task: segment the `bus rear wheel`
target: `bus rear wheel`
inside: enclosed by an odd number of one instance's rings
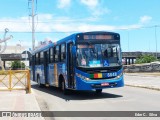
[[[96,89],[96,93],[99,94],[103,93],[102,92],[102,89]]]
[[[39,75],[37,78],[38,86],[42,88],[43,87],[45,86],[42,84],[41,84]]]
[[[65,81],[63,79],[62,84],[62,86],[61,86],[63,93],[63,94],[67,95],[69,93],[65,86]]]

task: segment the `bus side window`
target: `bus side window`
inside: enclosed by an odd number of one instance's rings
[[[55,61],[55,60],[56,48],[55,50],[56,47],[53,48],[53,54],[54,52],[53,57],[54,63]]]
[[[35,58],[35,64],[38,65],[40,64],[40,54],[38,53],[36,53],[36,58],[35,56],[36,60]]]
[[[60,55],[61,61],[64,61],[66,58],[66,53],[64,52],[66,52],[65,48],[66,50],[65,44],[62,44],[61,47],[60,53],[61,51]]]
[[[37,65],[37,54],[35,54],[35,65]]]
[[[40,64],[43,64],[44,60],[44,53],[42,52],[40,52]]]
[[[49,51],[49,63],[53,63],[53,48],[50,48]]]
[[[54,57],[54,61],[57,62],[59,61],[59,46],[56,46],[54,49],[54,54],[55,52]]]
[[[32,59],[34,62],[33,62],[35,66],[36,64],[36,54],[35,54]]]
[[[51,49],[47,50],[47,64],[50,63],[50,54],[49,50]],[[44,57],[44,59],[45,59],[45,58]]]

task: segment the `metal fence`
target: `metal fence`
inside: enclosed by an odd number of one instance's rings
[[[4,91],[6,90],[10,91],[15,90],[26,90],[26,93],[31,93],[31,89],[30,76],[30,71],[28,70],[8,70],[4,71],[0,71],[0,91]]]

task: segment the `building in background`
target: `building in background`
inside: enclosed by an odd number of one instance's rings
[[[2,53],[4,54],[1,54],[1,56],[3,63],[4,67],[7,69],[11,67],[11,62],[17,60],[19,60],[25,63],[26,66],[29,66],[29,62],[28,57],[29,57],[28,53],[29,49],[27,46],[22,46],[21,44],[17,44],[13,46],[7,46],[6,50]]]

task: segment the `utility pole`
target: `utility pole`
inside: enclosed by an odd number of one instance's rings
[[[35,2],[35,0],[28,0],[28,5],[29,15],[32,19],[32,24],[31,22],[32,26],[32,50],[36,49],[35,48],[35,19],[34,19],[36,14],[35,13],[35,5],[36,7]],[[36,5],[37,4],[37,0],[36,1]]]
[[[157,25],[155,25],[155,37],[156,49],[156,60],[158,58],[157,51]]]
[[[34,19],[35,15],[34,10],[34,0],[32,0],[32,16],[31,14],[32,18],[32,50],[34,50],[35,46],[35,30]]]

